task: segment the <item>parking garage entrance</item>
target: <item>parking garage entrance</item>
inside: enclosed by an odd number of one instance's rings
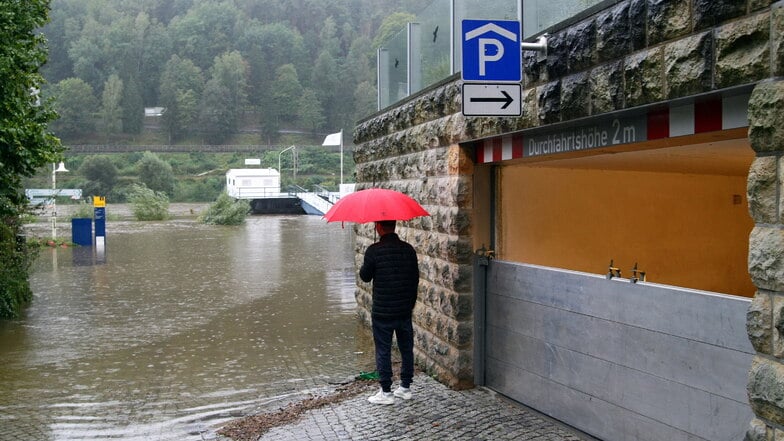
[[[747,138],[747,110],[749,91],[729,91],[678,102],[475,141],[476,176],[485,176],[486,186],[475,184],[475,199],[491,199],[488,219],[478,219],[477,225],[485,225],[496,257],[487,266],[475,341],[481,360],[477,381],[601,439],[634,440],[689,439],[740,440],[752,416],[746,397],[746,378],[753,351],[746,334],[746,310],[755,291],[747,269],[749,235],[754,225],[747,208],[746,181],[754,155]]]

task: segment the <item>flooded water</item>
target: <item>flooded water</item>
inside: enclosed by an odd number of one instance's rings
[[[186,440],[211,439],[219,423],[290,399],[333,382],[347,379],[372,365],[372,341],[355,317],[352,229],[326,223],[317,216],[256,216],[240,227],[207,226],[183,219],[160,223],[108,222],[105,263],[94,263],[90,248],[43,249],[30,278],[35,297],[22,319],[0,324],[0,439],[49,440],[93,439]]]

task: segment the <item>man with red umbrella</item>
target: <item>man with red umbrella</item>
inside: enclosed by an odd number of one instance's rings
[[[396,221],[392,220],[375,221],[375,228],[380,240],[367,248],[359,274],[364,282],[373,282],[372,295],[372,327],[375,345],[376,365],[379,376],[381,390],[367,400],[374,404],[394,404],[396,396],[407,401],[412,398],[410,388],[413,378],[414,369],[412,312],[416,302],[419,278],[418,260],[416,252],[410,244],[400,239],[395,232]],[[393,393],[391,389],[392,381],[391,350],[393,333],[395,335],[402,359],[399,387]]]
[[[394,404],[396,396],[406,400],[411,399],[412,395],[410,390],[414,369],[412,313],[416,302],[419,278],[417,254],[411,245],[401,240],[395,232],[396,220],[409,220],[417,217],[430,215],[422,206],[406,194],[389,189],[371,188],[353,193],[341,198],[323,217],[329,222],[343,221],[364,223],[373,221],[380,239],[366,250],[359,275],[364,282],[373,282],[371,314],[376,356],[376,362],[381,388],[379,392],[368,399],[373,404]],[[402,359],[400,386],[392,393],[391,388],[392,382],[391,349],[393,334],[396,338]]]

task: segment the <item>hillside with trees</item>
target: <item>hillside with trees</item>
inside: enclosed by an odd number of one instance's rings
[[[341,129],[350,134],[356,120],[375,111],[375,50],[390,19],[420,6],[412,0],[78,0],[52,0],[50,22],[42,29],[51,50],[43,73],[48,82],[43,95],[55,98],[60,118],[51,128],[67,144],[90,142],[134,142],[144,131],[144,107],[165,107],[159,127],[164,143],[224,144],[239,132],[252,133],[254,144],[276,144],[281,131],[335,132]]]

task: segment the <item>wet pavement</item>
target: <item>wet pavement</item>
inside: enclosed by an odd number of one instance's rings
[[[590,437],[482,387],[461,391],[453,391],[424,374],[417,374],[412,386],[413,398],[407,401],[397,398],[394,405],[375,405],[368,402],[366,398],[376,392],[376,385],[369,386],[367,390],[349,399],[306,412],[295,422],[275,427],[258,438],[248,437],[261,441],[281,441],[298,440],[321,441],[344,440],[456,440],[579,441],[596,441]]]

